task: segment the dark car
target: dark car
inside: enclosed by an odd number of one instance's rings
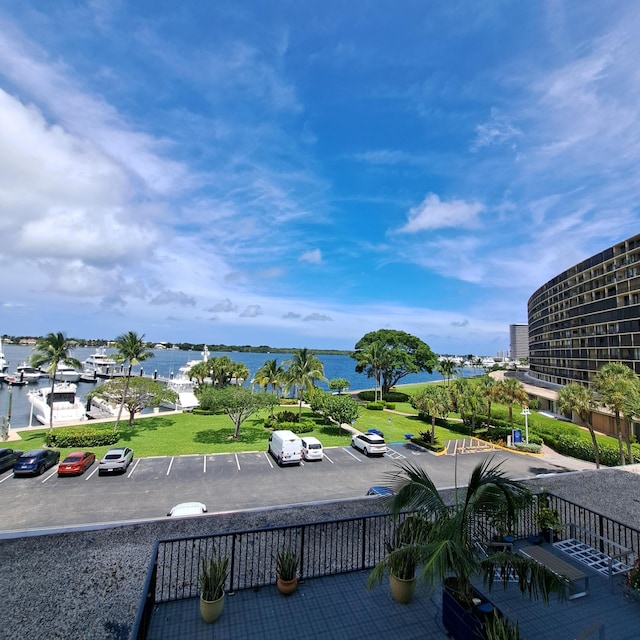
[[[17,460],[23,453],[21,450],[15,450],[8,448],[0,448],[0,472],[3,472],[8,469],[12,468]]]
[[[13,472],[15,476],[22,475],[41,475],[46,470],[52,467],[58,463],[60,458],[60,452],[55,450],[47,449],[35,449],[22,454],[16,462],[13,468]]]
[[[96,457],[94,453],[85,451],[69,453],[59,465],[58,470],[58,476],[67,475],[79,475],[83,473],[95,463]]]

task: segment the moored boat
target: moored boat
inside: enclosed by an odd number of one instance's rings
[[[53,424],[72,424],[86,419],[86,412],[84,404],[76,395],[76,384],[64,382],[53,384],[53,394],[50,386],[42,387],[28,392],[27,397],[32,407],[32,414],[41,424],[46,425],[50,424],[51,411],[53,415]]]
[[[13,375],[18,381],[28,383],[32,382],[36,382],[45,375],[41,370],[37,368],[32,366],[25,362],[17,366],[15,371]]]
[[[121,368],[116,361],[111,355],[107,354],[105,348],[101,347],[96,349],[95,353],[90,355],[83,363],[84,371],[94,377],[111,377],[122,374]]]
[[[59,363],[56,370],[55,379],[56,381],[65,382],[69,382],[74,383],[80,381],[81,372],[74,368],[73,366],[62,363]]]

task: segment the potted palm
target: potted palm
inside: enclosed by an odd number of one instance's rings
[[[490,457],[476,466],[472,472],[466,490],[457,492],[454,506],[447,504],[424,469],[409,462],[401,463],[390,480],[396,492],[389,504],[392,512],[397,515],[405,511],[417,511],[432,521],[427,537],[413,544],[421,570],[418,577],[430,586],[443,585],[443,623],[451,637],[461,639],[486,638],[485,625],[497,612],[490,602],[473,587],[472,579],[482,575],[489,592],[493,587],[496,577],[506,586],[514,573],[518,578],[518,586],[522,593],[548,601],[550,594],[556,592],[559,598],[564,597],[564,580],[534,561],[517,554],[499,551],[482,558],[477,554],[472,532],[477,519],[487,519],[500,509],[506,509],[509,518],[513,521],[517,504],[529,493],[524,485],[507,477],[501,469],[502,463],[494,464]]]
[[[275,556],[277,583],[278,590],[285,595],[291,594],[297,587],[297,574],[299,562],[296,553],[288,546],[279,550]]]
[[[546,505],[542,505],[534,516],[534,521],[543,539],[547,542],[551,542],[552,540],[551,530],[561,524],[561,523],[558,511]]]
[[[419,559],[419,550],[418,543],[425,542],[429,529],[429,523],[421,513],[408,515],[402,523],[397,526],[393,538],[386,545],[386,555],[376,566],[370,574],[367,585],[370,590],[382,580],[384,574],[388,572],[392,596],[397,603],[409,603],[413,598],[416,580],[416,571]]]
[[[221,615],[224,603],[224,588],[228,575],[228,560],[227,556],[219,557],[214,554],[208,559],[202,558],[199,579],[201,589],[200,606],[200,610],[203,620],[208,623],[215,622]]]

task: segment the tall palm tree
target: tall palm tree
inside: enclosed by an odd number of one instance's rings
[[[386,349],[384,343],[380,341],[374,341],[369,344],[361,351],[357,353],[357,358],[358,366],[363,368],[367,372],[367,376],[374,378],[374,401],[378,401],[378,389],[380,389],[380,398],[382,401],[382,384],[381,373],[385,366]]]
[[[634,385],[638,384],[636,375],[630,368],[619,362],[611,362],[602,366],[593,378],[593,389],[600,396],[601,400],[615,416],[616,431],[619,445],[620,464],[625,465],[625,456],[623,448],[623,438],[621,422],[621,417],[626,403],[627,397],[632,391]]]
[[[305,390],[311,390],[315,385],[316,381],[328,382],[324,375],[324,367],[322,362],[306,348],[295,351],[293,357],[285,363],[287,367],[287,381],[289,385],[296,388],[299,398],[299,412],[298,416],[300,419],[301,414],[303,394]]]
[[[52,403],[58,365],[61,363],[77,368],[81,368],[81,363],[75,358],[71,356],[73,345],[62,332],[55,333],[51,332],[44,337],[37,340],[31,360],[31,365],[37,368],[48,367],[48,372],[51,378],[51,386],[49,420],[49,430],[52,431],[53,427],[53,408]]]
[[[528,394],[527,394],[523,384],[515,378],[505,378],[498,383],[500,399],[508,405],[510,426],[513,430],[513,404],[524,404],[528,402]]]
[[[591,436],[592,443],[596,468],[600,467],[600,458],[598,445],[595,432],[593,428],[591,417],[593,411],[597,404],[591,390],[577,383],[570,383],[562,388],[558,393],[557,400],[558,407],[562,413],[577,414],[581,422],[586,425]]]
[[[457,362],[451,358],[442,358],[436,366],[437,371],[442,375],[444,380],[446,380],[447,384],[448,385],[451,378],[459,368]]]
[[[270,385],[273,393],[279,396],[284,374],[284,368],[277,363],[277,358],[265,360],[263,365],[257,370],[251,382],[260,386],[266,391]]]
[[[116,352],[115,357],[116,361],[120,364],[128,365],[127,370],[126,381],[123,394],[114,428],[114,433],[117,432],[119,424],[129,388],[132,366],[148,359],[154,357],[154,353],[145,346],[144,339],[144,334],[138,336],[136,332],[129,331],[117,337],[115,344]]]
[[[478,384],[480,392],[486,401],[487,407],[488,426],[491,426],[491,418],[492,404],[497,394],[497,385],[495,380],[489,375],[486,374],[481,376]]]

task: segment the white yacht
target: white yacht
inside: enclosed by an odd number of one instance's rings
[[[32,407],[32,412],[29,421],[31,425],[31,416],[35,416],[36,420],[44,425],[49,425],[51,412],[53,412],[53,424],[73,424],[86,419],[86,412],[84,404],[76,395],[76,385],[71,383],[56,383],[53,388],[53,394],[50,386],[42,387],[28,392],[27,397]]]
[[[61,382],[69,382],[74,383],[80,381],[81,372],[74,368],[73,366],[62,363],[59,363],[56,370],[55,379]]]
[[[121,369],[111,354],[106,353],[105,347],[100,347],[83,362],[84,369],[88,373],[98,377],[108,377],[113,375]]]
[[[181,374],[171,379],[167,383],[167,387],[177,393],[178,398],[175,404],[168,403],[164,406],[177,410],[189,411],[198,406],[199,406],[199,401],[194,393],[196,384],[185,375]]]
[[[204,349],[201,353],[202,358],[199,360],[195,359],[187,361],[187,363],[179,368],[179,372],[177,377],[185,376],[188,379],[189,372],[193,366],[202,362],[207,362],[209,358],[209,351],[207,346],[205,343]]]

